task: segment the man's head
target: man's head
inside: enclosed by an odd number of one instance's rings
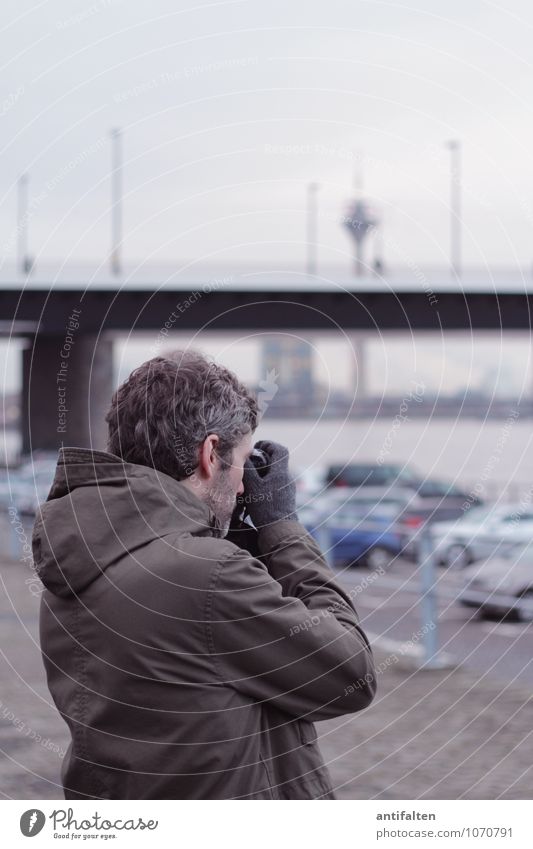
[[[148,361],[135,370],[114,394],[106,420],[109,427],[108,451],[129,462],[150,466],[182,482],[211,507],[226,533],[237,495],[243,492],[243,466],[252,449],[252,436],[257,426],[258,408],[256,400],[231,371],[209,360],[198,351],[177,351],[164,357],[160,356]]]

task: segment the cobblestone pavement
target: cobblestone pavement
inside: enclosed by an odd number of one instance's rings
[[[39,597],[35,595],[38,585],[28,566],[16,561],[0,562],[0,747],[2,751],[0,765],[0,798],[31,799],[63,799],[59,773],[69,737],[65,724],[58,713],[47,690],[38,641],[38,615]]]
[[[435,671],[417,671],[399,663],[388,667],[379,677],[379,690],[372,705],[361,713],[318,725],[321,747],[335,782],[337,796],[341,799],[533,799],[533,694],[525,689],[493,680],[490,675],[478,676],[463,668]],[[377,662],[386,663],[385,654],[376,651]]]
[[[414,671],[405,665],[405,658],[387,665],[387,655],[376,648],[376,659],[384,670],[379,676],[379,691],[373,704],[363,713],[317,725],[321,747],[341,799],[494,798],[529,799],[533,798],[533,695],[527,689],[493,680],[489,673],[479,677],[463,668],[435,671]],[[19,561],[0,563],[0,797],[20,799],[63,799],[58,772],[69,740],[65,726],[52,703],[46,687],[38,644],[38,599],[30,570]]]

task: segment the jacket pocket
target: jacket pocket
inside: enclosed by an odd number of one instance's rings
[[[314,723],[304,720],[298,720],[298,724],[299,728],[300,738],[302,745],[305,745],[313,743],[317,740],[317,732]]]

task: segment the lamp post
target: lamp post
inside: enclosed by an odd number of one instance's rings
[[[460,277],[462,272],[461,241],[462,234],[461,230],[462,226],[461,215],[461,146],[459,140],[451,140],[447,142],[447,146],[450,151],[450,252],[451,272],[453,277]]]
[[[32,261],[29,255],[28,249],[29,235],[28,237],[29,225],[29,179],[28,174],[24,173],[19,178],[17,182],[17,235],[18,239],[17,252],[17,263],[19,270],[22,274],[29,274],[32,268]]]
[[[122,129],[116,128],[111,131],[111,249],[110,262],[112,274],[120,275],[122,270],[121,251],[122,241]]]
[[[308,275],[315,275],[317,272],[317,251],[318,229],[318,210],[317,195],[319,188],[319,183],[312,182],[307,185],[307,251],[306,270]]]

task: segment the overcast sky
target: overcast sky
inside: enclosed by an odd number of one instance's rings
[[[449,155],[443,143],[457,137],[463,143],[465,262],[473,264],[530,265],[533,258],[532,73],[533,9],[526,0],[506,0],[505,6],[483,0],[413,0],[409,3],[348,0],[283,0],[200,3],[180,0],[85,0],[4,0],[0,38],[1,92],[0,246],[3,257],[13,258],[17,175],[29,172],[34,203],[30,225],[31,250],[42,260],[72,258],[100,263],[109,250],[109,128],[120,125],[124,132],[125,257],[179,263],[186,259],[300,262],[303,256],[305,187],[310,180],[320,182],[320,261],[349,266],[350,243],[338,220],[352,194],[355,160],[363,160],[364,190],[384,221],[385,259],[391,264],[445,264],[448,260]]]
[[[125,260],[180,264],[205,260],[223,270],[232,262],[302,264],[305,254],[305,195],[310,180],[320,183],[319,263],[350,269],[351,244],[339,221],[354,190],[354,170],[359,170],[364,192],[383,222],[382,243],[389,266],[445,265],[449,258],[449,138],[461,139],[463,156],[464,261],[473,265],[531,266],[533,258],[532,72],[533,8],[526,0],[511,0],[503,6],[483,0],[414,0],[410,3],[348,0],[283,0],[198,3],[180,0],[85,0],[3,0],[0,30],[0,147],[0,263],[14,261],[16,245],[16,180],[23,171],[30,175],[30,249],[38,261],[106,263],[110,245],[110,128],[123,128]],[[415,378],[451,392],[471,382],[489,389],[491,381],[519,392],[528,378],[526,344],[478,344],[473,355],[470,342],[413,347],[409,339],[404,346],[375,344],[369,364],[369,388],[373,391],[403,390]],[[336,386],[349,386],[351,367],[341,342],[321,343],[316,376]],[[239,349],[205,339],[202,347],[243,372],[244,379],[257,379],[258,349],[252,342]],[[123,369],[149,356],[140,343],[117,348],[117,364],[125,353]],[[13,389],[20,379],[17,347],[6,361],[6,386]]]

